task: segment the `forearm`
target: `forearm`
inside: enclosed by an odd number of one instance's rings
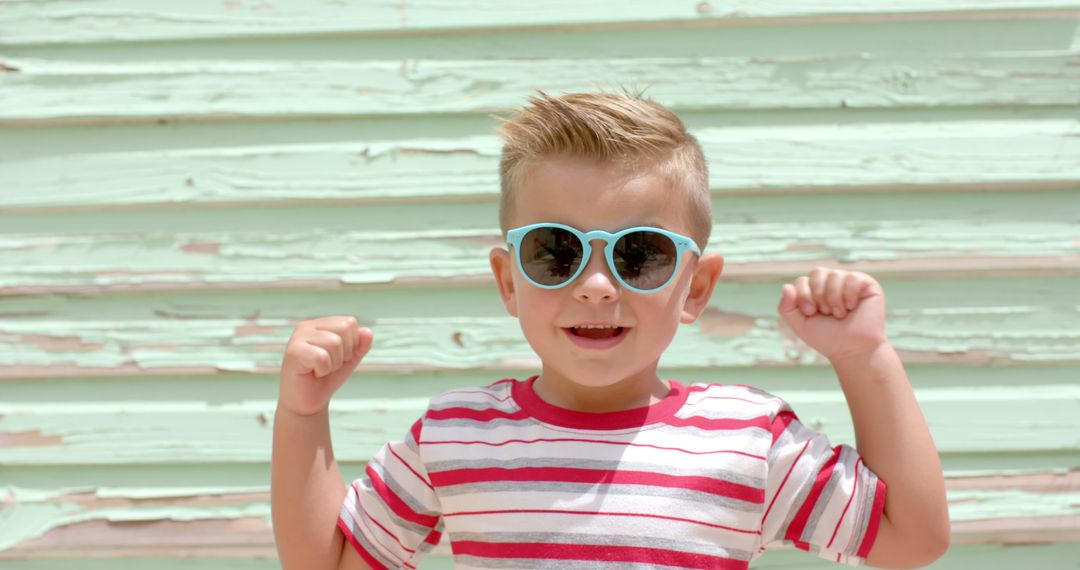
[[[869,353],[844,357],[831,361],[849,405],[855,430],[857,448],[865,464],[887,484],[885,515],[898,532],[919,544],[939,544],[940,537],[949,535],[949,520],[944,479],[938,453],[899,356],[889,342]]]
[[[311,416],[300,416],[279,407],[274,418],[271,485],[272,516],[274,535],[283,570],[315,569],[336,570],[342,552],[343,536],[337,531],[336,522],[346,494],[346,489],[332,450],[327,410]]]

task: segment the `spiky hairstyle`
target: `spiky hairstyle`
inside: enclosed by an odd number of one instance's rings
[[[496,128],[503,141],[500,165],[500,190],[499,219],[503,237],[507,233],[516,195],[531,168],[546,159],[565,157],[592,159],[603,165],[614,165],[632,172],[649,171],[660,174],[668,192],[683,199],[692,237],[704,252],[713,226],[707,166],[700,144],[673,112],[659,103],[623,88],[623,93],[603,92],[569,93],[554,97],[538,89],[539,96],[529,96],[529,105],[518,110],[508,119],[490,115],[503,123]]]

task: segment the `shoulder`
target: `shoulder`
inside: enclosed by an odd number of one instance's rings
[[[740,384],[691,383],[685,386],[688,393],[685,408],[689,412],[710,410],[738,416],[752,415],[757,416],[769,415],[770,420],[783,412],[793,412],[791,406],[782,398],[765,390],[752,386]]]
[[[457,408],[482,409],[498,409],[514,407],[511,393],[514,383],[518,380],[511,378],[504,378],[483,386],[465,387],[448,390],[432,398],[429,403],[428,412]]]

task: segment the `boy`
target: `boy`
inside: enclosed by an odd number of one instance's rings
[[[492,249],[489,260],[502,301],[542,361],[541,372],[526,379],[503,379],[483,387],[452,390],[437,397],[404,438],[384,445],[347,489],[331,452],[327,402],[372,346],[373,332],[350,317],[327,317],[299,323],[285,351],[274,431],[272,509],[277,547],[284,569],[413,568],[447,534],[459,568],[744,568],[768,546],[785,543],[840,563],[904,569],[927,565],[945,552],[950,538],[942,470],[934,445],[899,358],[885,337],[885,299],[879,283],[864,273],[818,267],[783,287],[777,311],[794,333],[833,364],[852,413],[859,451],[805,428],[784,400],[751,386],[682,382],[657,376],[657,362],[681,323],[693,323],[705,308],[724,265],[720,254],[702,254],[712,225],[705,162],[697,142],[674,114],[657,103],[627,94],[570,94],[555,98],[543,93],[502,127],[500,224],[508,247]]]

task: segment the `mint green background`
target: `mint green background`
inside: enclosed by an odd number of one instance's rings
[[[268,497],[271,430],[282,349],[298,320],[350,313],[377,331],[374,349],[331,405],[335,453],[351,478],[383,440],[401,435],[431,396],[449,388],[532,374],[538,364],[514,319],[505,314],[489,275],[487,251],[499,243],[497,211],[499,141],[489,114],[518,108],[537,87],[553,93],[627,85],[674,109],[701,141],[709,161],[715,225],[707,250],[725,255],[726,270],[703,319],[681,329],[661,363],[664,374],[686,380],[753,384],[788,398],[802,419],[840,443],[855,444],[849,414],[831,368],[815,352],[780,335],[776,310],[781,286],[819,264],[869,272],[885,286],[890,340],[901,352],[947,469],[955,546],[932,568],[1080,568],[1080,90],[1080,2],[939,0],[803,2],[386,3],[82,1],[0,3],[0,568],[276,568]],[[779,550],[759,558],[754,568],[834,568],[801,552]],[[445,547],[422,568],[450,568]]]

